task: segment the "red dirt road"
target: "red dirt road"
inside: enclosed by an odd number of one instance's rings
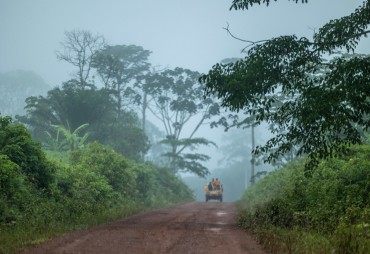
[[[138,254],[153,253],[157,254],[172,253],[180,254],[187,253],[237,254],[241,253],[260,254],[265,253],[250,235],[236,226],[235,222],[237,215],[233,203],[206,202],[193,202],[153,211],[137,215],[121,220],[65,235],[40,245],[27,249],[21,253],[65,253],[83,254],[88,253],[127,253]]]

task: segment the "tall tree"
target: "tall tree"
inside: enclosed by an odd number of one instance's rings
[[[250,172],[245,174],[250,176],[248,180],[246,179],[245,187],[246,185],[247,187],[250,183],[254,185],[255,179],[256,157],[253,151],[256,147],[255,142],[255,126],[256,128],[255,118],[253,115],[249,115],[246,113],[249,116],[243,116],[240,121],[241,113],[234,114],[229,114],[225,116],[225,114],[220,118],[216,121],[211,123],[211,126],[215,127],[222,124],[226,131],[233,127],[239,127],[243,126],[243,129],[250,128],[251,130],[251,149],[244,149],[239,152],[243,152],[245,157],[249,157],[249,151],[251,152],[250,167],[245,166],[248,164],[244,163],[246,172],[250,168]],[[240,58],[226,58],[221,61],[221,64],[227,64],[234,63],[240,60]],[[231,123],[228,121],[231,120]],[[241,141],[244,142],[246,141]]]
[[[103,36],[97,34],[95,35],[89,31],[85,30],[74,30],[70,31],[66,31],[64,40],[61,42],[62,50],[57,52],[57,59],[65,61],[77,67],[76,77],[80,84],[82,88],[89,85],[89,77],[90,79],[92,61],[96,53],[100,50],[104,48],[105,44],[105,40]]]
[[[110,91],[104,88],[98,89],[91,84],[88,89],[81,87],[78,81],[71,80],[63,84],[62,88],[55,88],[49,91],[47,96],[29,97],[27,100],[27,115],[16,117],[22,122],[28,125],[36,139],[50,144],[50,137],[57,137],[58,133],[62,131],[73,143],[71,148],[74,149],[76,141],[84,141],[83,139],[73,140],[77,138],[75,131],[80,130],[81,126],[85,126],[89,136],[89,140],[96,140],[103,144],[112,146],[116,151],[121,153],[131,159],[136,159],[141,158],[148,148],[148,141],[146,135],[140,128],[140,123],[135,112],[123,112],[118,116],[115,103],[112,98]],[[54,128],[53,125],[57,125],[61,128]]]
[[[49,91],[46,96],[36,96],[27,98],[26,103],[27,115],[16,117],[21,121],[29,126],[35,138],[39,140],[44,140],[46,130],[53,134],[55,130],[51,125],[58,125],[63,126],[67,129],[74,130],[80,126],[87,123],[89,124],[89,131],[93,137],[98,136],[102,125],[111,122],[116,116],[115,108],[109,92],[104,89],[99,90],[93,87],[88,89],[82,89],[78,80],[71,80],[64,83],[61,88],[57,87]]]
[[[92,66],[95,68],[105,87],[105,88],[114,90],[117,102],[117,106],[119,111],[130,106],[131,105],[140,102],[140,96],[135,88],[143,75],[149,71],[150,63],[149,65],[148,58],[151,53],[149,50],[144,50],[141,46],[131,45],[117,45],[115,46],[107,46],[99,51],[94,57]]]
[[[204,123],[213,116],[219,114],[219,107],[211,98],[203,99],[203,88],[198,81],[200,74],[191,70],[179,68],[172,70],[166,70],[160,73],[154,74],[147,78],[144,89],[151,98],[151,103],[148,108],[153,114],[163,125],[166,135],[166,139],[161,142],[170,147],[170,151],[165,154],[170,160],[171,168],[176,171],[192,172],[200,176],[204,176],[208,174],[208,169],[201,163],[208,160],[209,156],[202,154],[188,153],[189,150],[193,150],[200,145],[209,145],[214,143],[204,138],[196,138],[195,134]],[[183,133],[186,129],[187,133]]]
[[[150,106],[150,104],[153,99],[153,97],[148,96],[148,90],[150,89],[147,89],[148,85],[151,86],[151,84],[150,83],[148,84],[147,82],[152,82],[155,78],[153,80],[153,76],[157,75],[167,69],[168,68],[166,68],[159,70],[155,68],[157,67],[152,67],[150,71],[140,78],[139,85],[141,96],[141,109],[142,121],[142,125],[141,125],[144,132],[148,132],[146,127],[147,123],[147,115],[149,110],[148,109]]]
[[[370,22],[370,1],[367,0],[351,14],[338,19],[332,20],[314,33],[312,41],[305,37],[299,38],[295,35],[289,36],[282,36],[265,41],[251,42],[247,45],[248,51],[245,59],[229,64],[216,64],[200,81],[206,85],[205,93],[209,95],[217,95],[222,101],[222,105],[232,110],[243,110],[256,117],[257,124],[265,121],[275,124],[286,131],[277,134],[264,145],[256,148],[257,153],[270,152],[267,161],[272,162],[298,145],[297,155],[308,155],[309,160],[306,165],[307,169],[313,169],[320,159],[331,157],[345,150],[347,145],[361,142],[361,132],[370,127],[370,120],[368,116],[370,112],[370,92],[368,88],[370,84],[370,56],[355,56],[348,58],[341,56],[325,62],[324,56],[343,49],[349,52],[354,52],[359,41],[370,33],[368,29]],[[231,9],[247,9],[256,3],[261,4],[261,0],[234,0]],[[271,110],[276,105],[278,94],[283,94],[286,99],[275,111]],[[262,1],[268,5],[268,0]],[[324,68],[325,74],[321,75]]]

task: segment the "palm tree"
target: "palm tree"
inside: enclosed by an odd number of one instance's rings
[[[57,130],[57,134],[62,133],[65,138],[65,140],[69,147],[69,151],[73,151],[79,148],[83,147],[89,135],[89,133],[84,133],[86,134],[81,137],[80,138],[79,133],[84,129],[88,127],[89,125],[88,123],[84,124],[83,124],[78,127],[72,132],[71,132],[68,121],[67,122],[67,128],[61,125],[51,125]]]
[[[56,137],[54,138],[50,132],[46,131],[45,132],[47,139],[45,143],[44,144],[46,148],[47,149],[51,151],[62,151],[64,146],[66,145],[65,140],[60,140],[60,131],[61,130],[57,129]]]

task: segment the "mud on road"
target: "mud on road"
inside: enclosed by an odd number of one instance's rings
[[[252,237],[236,225],[236,211],[233,203],[207,202],[193,202],[153,211],[129,217],[125,219],[94,227],[86,230],[70,233],[40,245],[25,250],[20,253],[49,253],[74,253],[93,253],[127,253],[138,254],[153,253],[157,254],[172,253],[180,254],[185,253],[203,253],[222,254],[229,253],[233,254],[246,253],[260,254],[265,253]]]

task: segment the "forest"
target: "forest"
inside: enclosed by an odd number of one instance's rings
[[[157,67],[150,62],[151,51],[135,44],[110,44],[103,35],[86,30],[66,30],[55,57],[74,70],[69,79],[52,88],[34,73],[20,70],[0,75],[0,253],[14,253],[27,246],[39,243],[64,233],[111,221],[144,211],[202,198],[202,187],[210,176],[219,176],[225,186],[227,200],[235,202],[238,208],[238,225],[254,235],[267,251],[274,253],[370,253],[370,171],[369,166],[370,89],[370,55],[355,52],[358,44],[370,34],[370,1],[366,0],[350,14],[330,21],[308,37],[293,35],[284,35],[265,40],[251,41],[233,34],[229,27],[224,28],[228,34],[245,45],[242,58],[228,58],[214,64],[206,74],[180,67]],[[269,6],[270,0],[233,0],[229,10],[247,12],[257,4]],[[226,130],[229,134],[222,146],[201,134],[202,128]],[[217,168],[210,169],[207,164],[211,158],[206,149],[219,149],[223,154]],[[306,0],[295,0],[295,4],[307,4]],[[259,128],[263,128],[268,134],[262,133]]]

